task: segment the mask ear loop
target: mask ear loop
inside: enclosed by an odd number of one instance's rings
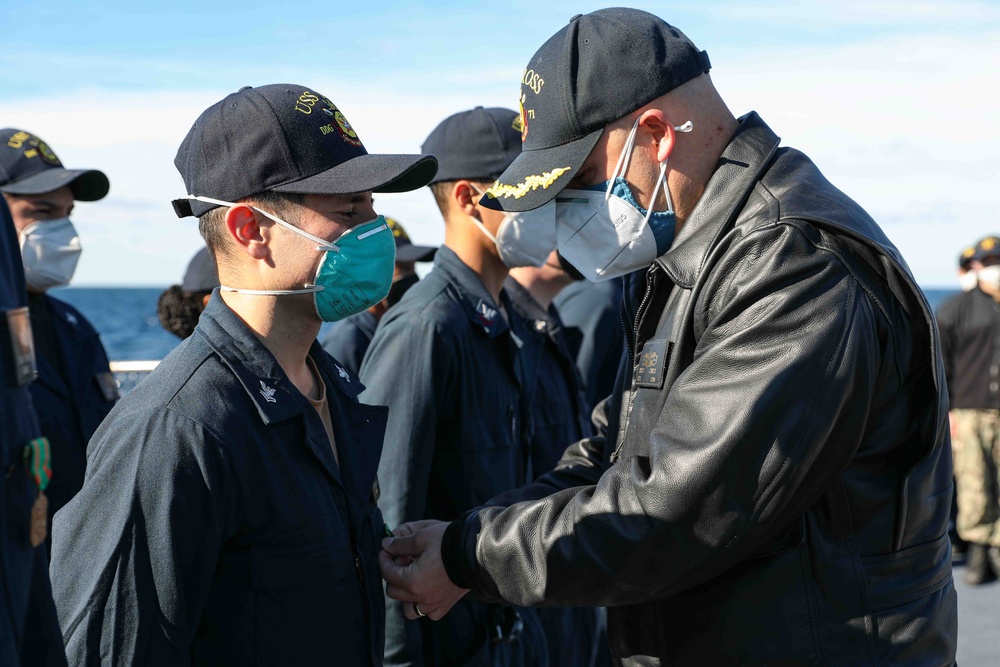
[[[666,183],[665,173],[667,165],[667,158],[660,163],[660,171],[656,186],[652,194],[650,205],[643,222],[647,224],[653,212],[653,206],[661,188],[662,187],[667,203],[667,211],[674,212],[671,194]],[[673,127],[674,131],[687,133],[692,131],[693,125],[690,120],[681,125]]]
[[[640,119],[641,118],[637,118],[631,129],[625,145],[619,159],[608,185],[605,197],[605,204],[609,201],[614,184],[618,177],[623,177],[627,170],[629,164]]]
[[[279,218],[272,214],[253,206],[245,204],[262,214],[278,224],[304,237],[317,243],[317,250],[323,250],[337,252],[339,251],[339,246],[307,232]],[[208,197],[191,195],[189,194],[185,198],[228,207],[238,206],[238,204]]]

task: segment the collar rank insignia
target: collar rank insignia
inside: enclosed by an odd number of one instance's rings
[[[476,307],[476,312],[480,322],[485,328],[490,329],[492,328],[498,315],[498,311],[490,306],[482,299],[480,299]]]
[[[340,366],[335,364],[339,376],[343,379],[349,383],[351,380],[349,373],[345,369]]]
[[[78,325],[78,320],[74,314],[70,313],[66,313],[66,321],[74,327]]]
[[[260,383],[261,388],[260,393],[268,403],[276,403],[277,401],[274,396],[275,392],[275,389],[267,386],[262,379]]]

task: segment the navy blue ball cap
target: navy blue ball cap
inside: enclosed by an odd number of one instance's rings
[[[425,153],[431,153],[437,157],[439,166],[438,171],[431,183],[464,179],[486,181],[493,181],[509,167],[521,152],[521,125],[518,113],[510,109],[477,107],[470,110],[456,113],[442,121],[428,136],[420,148]]]
[[[210,107],[199,117],[181,144],[174,161],[189,194],[227,201],[234,201],[268,191],[296,194],[350,194],[369,191],[389,193],[410,191],[426,185],[434,176],[438,164],[431,155],[368,154],[354,129],[333,102],[310,88],[293,84],[272,84],[259,87],[245,87]],[[217,205],[186,199],[172,201],[177,217],[200,216]]]
[[[220,285],[216,261],[207,247],[202,247],[191,259],[184,274],[181,285],[182,290],[189,292],[197,292],[210,291]]]
[[[90,169],[65,169],[59,159],[44,141],[34,135],[19,129],[5,128],[0,131],[0,191],[14,195],[38,195],[54,191],[68,185],[77,201],[96,201],[106,197],[110,188],[109,180],[102,171]]]
[[[970,259],[982,262],[981,261],[986,258],[991,257],[1000,257],[1000,237],[994,235],[990,235],[979,240],[974,247],[974,253]]]
[[[522,76],[520,95],[522,130],[522,153],[485,194],[482,204],[498,210],[523,211],[538,208],[552,199],[573,179],[608,125],[711,69],[707,53],[701,51],[680,31],[649,12],[626,8],[611,8],[573,17],[568,24],[542,45],[531,59]]]
[[[396,262],[429,262],[434,258],[437,248],[432,246],[419,246],[414,244],[401,224],[393,218],[385,216],[386,222],[393,234],[396,247]]]

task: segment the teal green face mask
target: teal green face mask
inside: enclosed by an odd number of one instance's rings
[[[314,236],[266,211],[252,207],[278,224],[316,243],[318,251],[324,252],[316,272],[315,282],[300,289],[278,290],[259,290],[220,286],[221,290],[254,295],[278,296],[296,294],[313,293],[314,307],[320,319],[329,322],[335,322],[367,309],[385,299],[391,287],[395,260],[395,239],[383,216],[351,228],[333,242]],[[188,198],[226,206],[234,206],[237,204],[189,194]]]

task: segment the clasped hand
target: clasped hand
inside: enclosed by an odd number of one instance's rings
[[[379,560],[381,573],[386,582],[386,592],[389,597],[402,602],[405,615],[412,620],[424,615],[438,621],[469,591],[455,585],[447,575],[441,557],[441,542],[448,523],[440,521],[426,520],[403,524],[393,531],[394,536],[383,539]]]

